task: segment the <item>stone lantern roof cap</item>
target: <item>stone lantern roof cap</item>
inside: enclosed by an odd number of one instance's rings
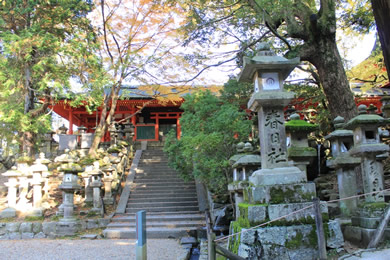
[[[357,127],[358,126],[374,126],[378,127],[387,123],[390,123],[390,120],[375,114],[366,114],[367,108],[368,107],[364,105],[360,105],[358,108],[359,112],[359,115],[351,119],[345,126],[346,129],[351,129],[351,130]]]
[[[294,114],[290,116],[291,121],[286,122],[285,126],[287,132],[291,132],[308,133],[312,132],[318,129],[318,125],[309,123],[304,120],[301,120],[299,115],[298,114]]]
[[[30,169],[31,172],[43,172],[48,171],[48,167],[44,165],[40,162],[40,159],[38,159]]]
[[[300,58],[298,57],[291,59],[287,59],[281,56],[277,56],[271,49],[269,44],[263,43],[260,47],[258,52],[253,58],[249,57],[243,57],[243,67],[241,72],[238,78],[239,81],[244,82],[253,82],[253,76],[256,71],[267,72],[279,72],[283,80],[288,77],[291,72],[300,62]]]
[[[17,177],[22,175],[23,174],[19,171],[17,169],[14,165],[11,169],[3,173],[2,172],[2,176],[9,177]]]
[[[331,140],[344,137],[352,137],[353,135],[353,131],[351,130],[341,129],[343,128],[345,124],[345,120],[343,117],[339,116],[338,116],[333,120],[336,130],[330,133],[329,135],[325,136],[326,141],[327,140]]]
[[[260,155],[250,154],[249,155],[245,155],[240,158],[234,163],[232,167],[235,168],[237,168],[243,166],[251,166],[249,165],[256,166],[260,166],[261,164],[261,159]]]

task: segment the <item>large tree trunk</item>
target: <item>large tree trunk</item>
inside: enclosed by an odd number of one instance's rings
[[[390,26],[388,25],[389,21],[390,7],[390,0],[371,0],[371,2],[376,23],[378,33],[382,49],[383,54],[388,76],[388,79],[390,79]]]
[[[309,50],[305,48],[306,54],[310,53],[305,59],[312,63],[317,69],[320,77],[320,81],[327,99],[330,112],[333,119],[338,116],[342,116],[347,121],[357,115],[357,110],[353,94],[350,88],[349,84],[336,43],[332,38],[323,37],[315,43],[311,42],[310,51],[306,52]]]
[[[25,71],[25,89],[24,114],[27,115],[30,111],[34,109],[34,92],[31,90],[33,89],[31,85],[31,71],[29,66],[26,66]],[[23,152],[27,153],[27,157],[28,156],[32,157],[34,152],[35,134],[30,131],[25,131],[24,133],[23,131],[22,144]]]
[[[111,94],[108,99],[104,102],[101,115],[99,124],[96,129],[94,138],[91,147],[89,151],[89,155],[94,156],[96,156],[96,150],[97,150],[101,140],[103,136],[107,130],[109,125],[110,125],[115,114],[118,98],[119,100],[119,93],[120,87],[118,87],[122,84],[118,84],[118,85],[112,87],[111,92]],[[110,108],[109,113],[107,113],[109,102],[111,100],[111,104]]]

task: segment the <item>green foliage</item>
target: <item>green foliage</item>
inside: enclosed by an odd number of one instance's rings
[[[86,16],[91,9],[90,1],[73,0],[65,1],[17,1],[5,0],[1,2],[0,15],[0,39],[1,43],[0,62],[0,137],[9,141],[19,141],[20,133],[30,132],[34,137],[50,129],[50,122],[49,105],[57,99],[71,96],[71,79],[91,89],[91,81],[98,82],[102,74],[97,72],[101,67],[99,59],[93,52],[96,46],[93,30]],[[30,140],[31,145],[35,145],[35,140]]]
[[[231,168],[228,160],[235,152],[233,145],[239,141],[246,140],[250,132],[251,121],[245,120],[245,113],[239,110],[238,107],[231,103],[223,102],[209,91],[202,91],[186,96],[186,100],[181,107],[184,111],[180,121],[182,129],[182,136],[180,140],[176,140],[174,134],[171,132],[166,141],[164,150],[168,155],[170,163],[185,179],[190,179],[194,177],[205,183],[212,192],[218,193],[222,193],[226,190],[229,179]]]

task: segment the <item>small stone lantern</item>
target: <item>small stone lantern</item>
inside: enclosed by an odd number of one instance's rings
[[[346,124],[345,128],[348,129],[353,130],[354,138],[354,145],[350,151],[350,155],[361,157],[361,162],[363,185],[364,193],[367,193],[384,190],[383,167],[382,163],[377,160],[376,156],[389,151],[389,146],[380,142],[378,127],[382,126],[389,122],[388,120],[378,115],[371,114],[367,114],[367,107],[363,105],[358,106],[359,115],[353,118]],[[366,202],[384,202],[384,197],[383,193],[378,193],[365,196]]]
[[[349,152],[353,145],[353,131],[342,129],[344,125],[344,118],[339,116],[334,119],[334,127],[337,129],[324,138],[330,142],[332,158],[327,161],[327,166],[336,170],[338,185],[339,197],[341,199],[353,196],[357,194],[357,180],[355,170],[353,169],[361,163],[361,158],[352,157]],[[357,210],[358,198],[353,198],[351,199],[343,200],[339,201],[339,204],[342,214],[346,216],[350,216]]]
[[[59,170],[64,173],[63,180],[59,187],[64,193],[63,211],[64,210],[63,218],[59,221],[64,222],[74,222],[75,220],[73,216],[74,208],[74,192],[81,189],[81,187],[78,183],[78,173],[84,171],[79,165],[75,163],[75,159],[68,155],[64,158],[62,158],[62,164]]]
[[[67,134],[67,132],[68,128],[66,127],[65,126],[65,125],[63,125],[57,129],[59,130],[58,133],[59,134]]]
[[[103,174],[103,173],[100,169],[99,162],[97,161],[95,162],[94,163],[94,169],[90,174],[92,179],[91,184],[90,184],[93,189],[93,206],[92,211],[95,212],[101,212],[102,210],[102,206],[100,194],[100,189],[102,185],[102,181],[101,181]]]
[[[31,215],[36,216],[42,216],[43,214],[43,209],[41,208],[42,196],[42,183],[44,183],[44,178],[43,180],[42,175],[43,173],[48,171],[47,167],[41,163],[40,159],[38,159],[31,168],[32,175],[33,175],[31,183],[33,186],[33,210],[31,211]]]
[[[239,211],[238,207],[239,203],[244,202],[243,191],[248,185],[248,181],[247,179],[252,173],[260,168],[261,164],[261,157],[256,154],[250,154],[254,151],[252,146],[249,142],[245,144],[241,143],[237,145],[237,149],[238,155],[233,156],[229,161],[234,163],[232,164],[233,171],[233,183],[228,184],[228,190],[234,193],[236,210],[236,217],[239,218]]]
[[[93,166],[90,165],[85,167],[85,171],[82,173],[81,177],[83,178],[84,182],[85,199],[84,202],[92,202],[93,200],[93,196],[91,184],[91,174],[93,171]]]
[[[286,129],[288,153],[288,158],[293,161],[295,166],[296,166],[307,174],[307,165],[309,165],[317,155],[317,152],[315,148],[309,147],[308,142],[308,134],[318,129],[318,125],[311,124],[303,120],[301,120],[298,114],[295,113],[290,116],[290,120],[285,125]]]
[[[8,218],[15,217],[16,215],[16,208],[17,194],[18,178],[21,174],[14,165],[11,169],[2,174],[3,176],[8,177],[8,182],[4,183],[8,188],[8,193],[7,197],[8,203],[8,207],[1,212],[0,215],[3,218]]]
[[[113,178],[112,173],[113,175],[114,168],[110,167],[105,167],[107,168],[103,168],[104,176],[103,180],[104,184],[104,195],[103,200],[105,204],[110,205],[114,204],[114,199],[112,195],[112,186]]]
[[[383,117],[388,118],[390,118],[390,96],[388,95],[386,95],[381,98],[382,105],[381,109],[383,113]]]

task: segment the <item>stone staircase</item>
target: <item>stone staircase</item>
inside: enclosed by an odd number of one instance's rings
[[[205,226],[204,215],[199,210],[195,185],[194,181],[190,182],[185,182],[179,177],[175,171],[168,167],[166,158],[161,150],[145,150],[142,153],[131,188],[131,192],[127,202],[126,210],[124,214],[116,214],[107,228],[103,233],[106,238],[135,238],[136,234],[135,219],[135,213],[141,210],[146,210],[147,238],[176,238],[187,235],[189,233],[196,233],[196,230]]]

